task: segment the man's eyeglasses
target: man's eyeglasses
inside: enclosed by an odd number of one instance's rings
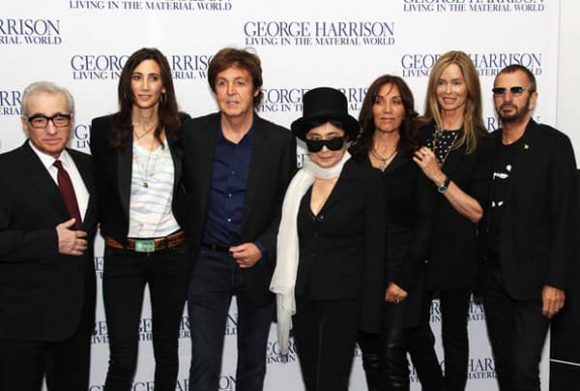
[[[496,87],[492,88],[492,93],[493,91],[494,96],[504,96],[508,90],[509,90],[511,94],[515,96],[519,96],[523,94],[524,90],[525,91],[530,89],[524,87],[518,86],[513,86],[509,88],[509,89],[505,87]]]
[[[315,153],[321,151],[325,145],[330,151],[336,151],[340,150],[343,146],[345,141],[345,137],[336,137],[326,140],[311,140],[307,139],[306,144],[308,151]]]
[[[58,113],[50,117],[41,114],[37,114],[32,116],[24,116],[28,122],[32,127],[38,129],[47,127],[50,120],[55,127],[64,127],[69,126],[72,118],[72,114],[66,114]]]

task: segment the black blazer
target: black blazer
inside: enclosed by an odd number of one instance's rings
[[[477,272],[477,225],[464,217],[451,206],[444,196],[438,193],[436,188],[433,184],[429,189],[433,205],[432,237],[427,276],[427,285],[429,289],[450,289],[469,288],[474,286]],[[490,136],[479,136],[477,140],[477,148],[472,154],[466,154],[465,146],[451,150],[441,169],[454,183],[466,193],[476,199],[483,208],[487,203],[489,177],[491,170],[491,160],[493,149],[493,143]],[[435,126],[432,124],[420,129],[420,135],[424,142],[435,132]]]
[[[575,257],[575,247],[578,240],[577,221],[577,203],[576,164],[571,142],[567,136],[553,128],[530,120],[520,143],[521,147],[514,160],[502,213],[500,244],[500,258],[503,277],[508,293],[515,298],[523,300],[539,298],[544,284],[565,290],[572,283],[569,279]],[[481,239],[482,243],[487,243],[486,235],[490,229],[488,220],[484,219]],[[502,128],[492,133],[496,146],[502,142]]]
[[[345,165],[333,189],[323,207],[315,217],[310,210],[310,190],[302,201],[299,214],[299,264],[295,289],[296,295],[314,300],[335,300],[357,298],[361,298],[361,329],[370,332],[378,332],[381,310],[384,299],[385,203],[383,184],[379,172],[366,164],[350,159]]]
[[[89,248],[82,257],[58,254],[58,239],[55,227],[70,218],[58,187],[36,154],[27,142],[22,146],[0,156],[0,339],[31,341],[60,341],[70,338],[77,330],[83,314],[83,308],[89,308],[94,317],[95,295],[95,282],[93,240],[96,229],[96,204],[91,169],[90,156],[76,151],[67,149],[81,175],[90,197],[82,225],[88,234]]]
[[[286,129],[263,119],[254,113],[254,127],[255,135],[248,179],[241,235],[241,242],[252,242],[259,240],[266,248],[269,262],[257,264],[253,268],[242,269],[248,292],[256,306],[262,306],[274,299],[269,290],[269,285],[275,264],[276,250],[276,242],[283,198],[287,187],[296,169],[296,142],[294,136]],[[196,257],[200,249],[206,223],[216,137],[221,118],[219,112],[209,115],[192,119],[186,122],[183,129],[184,165],[184,180],[187,202],[187,222],[189,226],[188,236],[190,240],[192,252]]]
[[[93,119],[91,127],[91,152],[93,159],[94,174],[99,203],[99,218],[101,233],[105,236],[110,236],[120,243],[124,243],[127,238],[129,227],[129,210],[132,170],[133,132],[129,131],[130,136],[127,148],[109,148],[109,139],[113,130],[117,126],[112,115]],[[181,227],[185,229],[184,222],[184,190],[181,182],[182,162],[182,154],[178,142],[167,141],[173,158],[174,170],[174,178],[172,208],[174,216]],[[189,117],[183,114],[182,121]]]

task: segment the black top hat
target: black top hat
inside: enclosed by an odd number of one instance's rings
[[[344,94],[338,90],[327,87],[321,87],[310,90],[303,95],[303,117],[296,120],[291,124],[292,133],[301,140],[305,140],[306,135],[309,130],[329,120],[336,120],[342,123],[342,126],[349,140],[353,140],[357,137],[360,128],[357,120],[348,114],[347,100]]]

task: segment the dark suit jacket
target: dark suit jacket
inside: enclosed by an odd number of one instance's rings
[[[575,257],[575,244],[578,240],[577,220],[577,203],[576,164],[571,142],[567,136],[553,128],[530,120],[520,142],[521,146],[513,162],[502,212],[500,244],[500,257],[502,273],[507,291],[514,299],[539,299],[544,284],[565,290],[570,284],[569,278]],[[502,142],[502,128],[493,133],[495,146]],[[481,237],[482,243],[487,242],[486,234],[490,230],[486,219]]]
[[[23,146],[0,156],[0,339],[31,341],[62,341],[72,336],[78,328],[84,309],[89,308],[94,315],[95,295],[95,281],[93,249],[92,245],[96,224],[96,207],[89,155],[72,150],[68,150],[76,165],[90,194],[88,206],[83,223],[84,228],[88,233],[89,248],[83,256],[71,256],[59,254],[56,226],[70,218],[58,187],[27,141]]]
[[[314,300],[333,300],[361,298],[361,329],[370,332],[377,332],[385,290],[384,280],[385,238],[385,201],[383,185],[379,171],[351,159],[345,165],[341,174],[327,200],[315,218],[310,210],[310,198],[303,199],[300,214],[307,213],[304,217],[299,216],[299,240],[300,256],[295,289],[296,295]],[[303,218],[309,223],[300,223]]]
[[[99,203],[99,218],[101,233],[105,236],[110,236],[120,243],[126,242],[129,227],[129,210],[132,168],[132,137],[133,131],[129,132],[130,136],[128,147],[114,149],[108,146],[110,135],[116,126],[112,115],[93,119],[91,127],[91,153],[93,157],[93,163],[96,187]],[[184,228],[184,190],[181,182],[182,162],[182,153],[176,142],[168,142],[174,165],[174,179],[172,208],[174,216],[182,228]],[[184,115],[181,120],[188,119]]]
[[[477,225],[466,218],[456,211],[443,195],[438,193],[436,188],[433,184],[430,188],[430,196],[433,201],[432,237],[427,279],[427,285],[429,289],[450,289],[469,288],[474,286],[477,269]],[[451,151],[442,167],[442,171],[463,191],[477,200],[483,208],[487,203],[489,177],[491,169],[491,158],[494,147],[490,136],[478,137],[476,150],[470,154],[466,154],[465,146]],[[424,140],[435,131],[435,127],[431,125],[420,129],[420,135]]]
[[[243,269],[247,290],[256,306],[261,306],[271,301],[274,297],[269,291],[269,284],[275,265],[276,243],[282,203],[286,188],[296,169],[296,144],[294,136],[286,129],[265,120],[254,114],[254,142],[247,185],[244,214],[241,235],[241,242],[254,242],[259,240],[266,249],[268,256],[268,262],[257,264],[253,268]],[[213,159],[217,130],[220,125],[220,112],[192,119],[185,123],[183,133],[184,157],[184,183],[186,189],[189,231],[192,253],[196,256],[199,251],[206,223],[212,174]]]

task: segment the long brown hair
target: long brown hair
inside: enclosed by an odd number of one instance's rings
[[[477,136],[487,134],[482,117],[481,89],[478,75],[475,67],[469,56],[464,51],[449,51],[441,56],[434,65],[430,73],[426,97],[425,110],[424,114],[420,119],[421,124],[427,124],[434,121],[437,129],[443,129],[443,124],[441,112],[437,98],[436,90],[439,79],[444,70],[451,64],[456,64],[460,69],[464,78],[467,90],[467,96],[463,121],[463,131],[457,139],[452,148],[453,150],[465,145],[467,154],[474,152],[477,146]]]
[[[378,78],[370,85],[364,99],[359,115],[359,122],[361,126],[361,132],[358,138],[351,148],[351,153],[358,158],[366,157],[372,147],[375,130],[375,125],[373,113],[373,108],[377,96],[381,88],[385,85],[389,84],[398,88],[405,112],[405,116],[399,129],[400,137],[396,150],[412,153],[418,145],[416,130],[416,120],[417,114],[414,108],[414,98],[410,89],[402,78],[394,75],[383,75]]]
[[[161,96],[159,101],[158,112],[159,121],[157,127],[154,132],[155,138],[163,145],[161,134],[164,130],[168,141],[174,142],[178,140],[181,122],[176,99],[171,70],[168,62],[165,56],[156,48],[142,48],[131,55],[125,64],[121,73],[118,86],[118,93],[119,111],[115,114],[114,119],[116,126],[110,136],[109,145],[113,148],[124,148],[128,146],[132,127],[132,111],[134,103],[134,98],[131,86],[131,81],[135,68],[142,62],[146,60],[152,60],[156,62],[160,69],[160,75],[165,91]]]

